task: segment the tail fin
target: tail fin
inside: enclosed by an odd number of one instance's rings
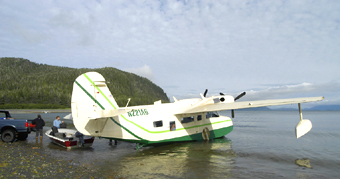
[[[95,136],[98,132],[98,128],[100,128],[100,124],[96,121],[90,121],[93,115],[103,110],[114,110],[119,108],[116,102],[111,93],[106,85],[104,77],[100,74],[96,72],[88,72],[79,76],[75,81],[73,85],[71,104],[72,114],[73,118],[73,122],[77,130],[86,135],[91,135]]]

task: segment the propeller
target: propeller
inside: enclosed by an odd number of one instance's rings
[[[206,95],[208,91],[208,89],[206,89],[203,96],[206,97]]]
[[[235,101],[239,99],[245,95],[246,95],[246,92],[244,92],[238,95],[238,96],[234,98],[234,102]],[[234,118],[234,108],[233,110],[232,108],[231,113],[232,118]]]
[[[244,92],[238,95],[238,96],[234,98],[234,102],[235,101],[239,99],[245,95],[246,95],[246,92]]]

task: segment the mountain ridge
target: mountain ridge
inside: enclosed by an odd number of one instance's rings
[[[149,80],[132,73],[122,71],[112,67],[97,68],[93,69],[85,68],[74,68],[55,66],[44,64],[39,64],[23,58],[3,57],[0,60],[0,78],[1,76],[0,85],[0,108],[6,109],[4,108],[20,109],[25,108],[30,109],[35,108],[39,109],[44,108],[48,109],[55,108],[70,108],[71,95],[74,81],[81,74],[92,71],[98,72],[104,77],[107,82],[107,85],[119,106],[125,106],[128,99],[131,97],[130,106],[153,104],[154,101],[161,100],[164,102],[169,102],[169,99],[163,89],[153,83]]]

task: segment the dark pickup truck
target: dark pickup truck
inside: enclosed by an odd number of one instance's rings
[[[0,110],[0,128],[1,140],[4,142],[12,142],[17,139],[20,140],[26,140],[26,137],[27,139],[29,133],[31,132],[32,124],[31,124],[33,120],[21,119],[13,119],[10,114],[9,111],[4,110]]]

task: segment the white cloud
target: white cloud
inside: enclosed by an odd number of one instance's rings
[[[150,78],[170,95],[183,96],[190,93],[199,94],[207,88],[213,93],[221,91],[225,93],[254,89],[264,90],[269,85],[279,84],[280,89],[273,88],[267,91],[282,92],[297,88],[287,87],[283,84],[300,84],[307,81],[313,85],[334,80],[340,76],[339,66],[340,48],[340,33],[339,29],[340,3],[333,1],[319,1],[311,3],[307,1],[282,0],[274,1],[252,1],[248,0],[230,1],[219,0],[209,1],[99,1],[92,0],[85,1],[32,1],[0,1],[0,23],[5,25],[0,27],[0,55],[26,58],[35,62],[62,66],[96,68],[115,65],[120,69],[134,69],[129,72],[140,70],[139,75]],[[148,68],[145,64],[152,66],[152,70]],[[307,90],[308,86],[303,87]]]
[[[325,100],[319,104],[340,104],[340,98],[338,94],[340,90],[340,83],[334,81],[331,82],[319,84],[305,83],[294,85],[286,85],[280,86],[270,87],[266,89],[255,91],[257,90],[253,90],[247,91],[247,95],[243,98],[239,99],[241,101],[270,99],[282,99],[286,98],[305,97],[309,97],[324,96]]]
[[[251,90],[247,92],[247,98],[260,99],[258,98],[267,99],[271,99],[289,95],[291,96],[294,95],[299,95],[307,93],[315,92],[317,86],[310,83],[301,83],[303,84],[291,85],[286,85],[280,86],[270,87],[266,89],[258,91]]]
[[[125,71],[133,73],[146,78],[152,81],[153,81],[154,77],[154,75],[150,66],[146,65],[144,65],[144,66],[136,68],[132,68],[122,69]]]

